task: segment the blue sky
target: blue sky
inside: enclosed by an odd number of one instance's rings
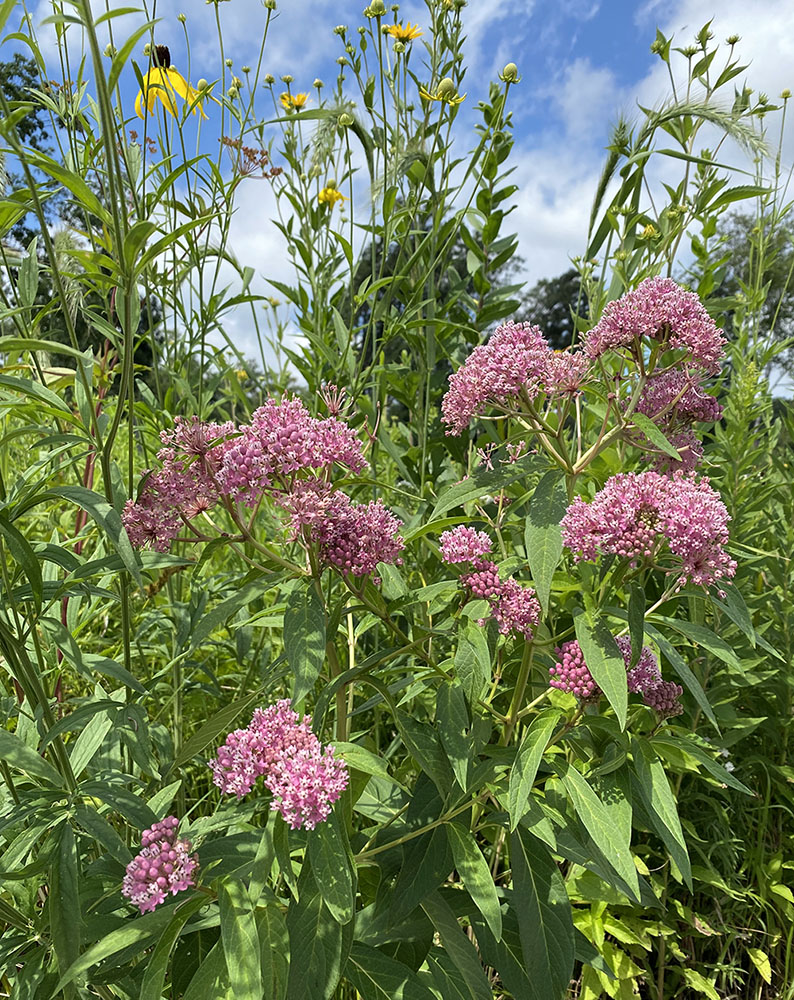
[[[650,50],[657,26],[684,46],[711,17],[716,40],[737,32],[742,38],[737,51],[750,66],[745,77],[751,86],[776,97],[784,86],[794,88],[794,6],[789,0],[470,0],[463,14],[468,36],[465,48],[467,101],[456,125],[460,154],[473,145],[472,112],[505,62],[516,62],[523,79],[511,94],[516,138],[514,158],[517,208],[508,219],[517,234],[527,282],[560,273],[584,246],[589,211],[610,128],[620,111],[635,114],[637,102],[656,105],[668,94],[667,72]],[[332,27],[343,22],[353,30],[363,21],[364,0],[279,0],[279,16],[273,20],[263,63],[264,72],[293,74],[296,89],[309,89],[313,78],[334,79],[341,47]],[[269,294],[266,278],[290,280],[289,264],[272,218],[275,209],[261,183],[243,184],[231,243],[240,261],[257,269],[256,289]],[[160,18],[156,40],[169,45],[175,65],[186,71],[184,33],[176,15],[184,10],[191,41],[192,78],[219,76],[219,59],[214,4],[196,0],[146,0],[150,13]],[[222,0],[217,7],[223,26],[226,54],[234,57],[234,71],[256,59],[265,17],[262,0]],[[426,27],[428,18],[424,0],[404,0],[399,17]],[[39,0],[32,13],[36,23],[50,12],[48,0]],[[131,30],[134,17],[117,21],[117,29]],[[790,141],[784,154],[788,162],[794,157],[794,146]],[[106,0],[91,0],[98,14]]]

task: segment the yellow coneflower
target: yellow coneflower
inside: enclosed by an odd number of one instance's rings
[[[144,107],[149,114],[154,114],[156,99],[160,100],[168,113],[175,117],[178,115],[177,97],[191,106],[194,116],[198,111],[205,120],[207,116],[198,102],[201,97],[200,92],[191,87],[178,70],[171,65],[169,47],[157,45],[154,50],[154,63],[147,72],[143,80],[143,85],[135,100],[135,111],[138,118],[145,119]]]
[[[346,198],[336,187],[336,182],[333,180],[328,180],[325,187],[322,188],[318,195],[318,201],[321,205],[326,204],[332,209],[336,203],[340,201],[346,200]]]
[[[404,25],[400,24],[396,24],[388,26],[388,34],[396,40],[405,43],[414,40],[422,35],[422,32],[418,25],[412,25],[410,21]]]
[[[300,110],[305,107],[311,96],[307,93],[297,93],[293,94],[285,92],[280,97],[280,102],[286,111]]]
[[[439,101],[451,105],[456,105],[461,103],[465,99],[466,94],[459,96],[453,81],[449,78],[444,78],[439,83],[434,93],[432,93],[424,87],[419,88],[420,96],[426,100],[433,101]]]

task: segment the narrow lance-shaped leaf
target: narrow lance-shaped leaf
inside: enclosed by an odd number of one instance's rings
[[[530,501],[525,529],[525,546],[535,589],[544,612],[548,611],[549,599],[553,577],[562,553],[562,534],[560,524],[565,513],[567,502],[564,479],[558,471],[551,471],[540,480]]]
[[[639,788],[653,824],[691,891],[692,881],[690,862],[676,803],[665,769],[652,747],[644,740],[632,739],[632,749],[634,764],[634,771]]]
[[[284,618],[284,645],[288,663],[293,674],[293,702],[298,703],[311,691],[321,671],[325,656],[326,626],[322,601],[314,586],[299,586],[288,597]]]
[[[555,726],[561,714],[560,710],[550,709],[540,714],[533,720],[522,741],[510,772],[508,791],[508,807],[511,831],[515,829],[526,810],[529,797],[542,757]]]
[[[537,997],[559,1000],[566,994],[572,977],[575,955],[574,927],[571,908],[564,881],[547,848],[527,831],[520,828],[512,833],[510,839],[510,857],[514,890],[512,900],[518,916],[521,945],[526,971]]]
[[[236,1000],[261,1000],[262,990],[257,929],[249,895],[242,881],[230,878],[221,883],[218,894],[220,917],[221,935],[229,980]]]
[[[586,664],[596,682],[605,694],[617,717],[621,728],[625,728],[628,702],[628,694],[625,662],[610,630],[603,619],[597,616],[593,621],[586,612],[578,610],[574,612],[574,623],[577,640],[582,650]]]
[[[447,832],[457,870],[472,899],[486,921],[495,939],[500,940],[502,932],[502,918],[499,899],[490,869],[472,833],[460,823],[453,822],[446,825]]]

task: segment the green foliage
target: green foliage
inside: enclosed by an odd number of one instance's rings
[[[705,26],[691,52],[659,34],[653,48],[671,71],[670,99],[616,128],[593,206],[588,253],[574,270],[525,299],[521,318],[547,325],[555,347],[576,339],[599,319],[605,303],[662,269],[690,282],[716,318],[731,317],[729,361],[716,387],[725,413],[706,440],[706,469],[729,509],[736,578],[722,590],[683,586],[667,565],[616,558],[576,562],[562,544],[561,520],[574,495],[592,496],[614,472],[642,469],[646,457],[680,457],[675,443],[635,406],[660,353],[600,361],[587,392],[485,418],[457,438],[445,435],[439,409],[448,379],[496,323],[521,309],[521,286],[508,284],[517,241],[505,228],[516,187],[510,182],[512,71],[487,87],[466,81],[460,4],[428,3],[422,43],[384,35],[385,4],[368,6],[358,35],[339,28],[340,76],[328,98],[318,86],[312,108],[264,77],[275,110],[262,113],[258,73],[237,82],[221,59],[217,83],[144,119],[141,143],[118,125],[131,116],[114,84],[158,68],[134,61],[154,26],[144,24],[103,57],[96,22],[81,0],[50,19],[61,54],[83,30],[89,57],[70,62],[76,79],[54,85],[27,19],[13,37],[29,46],[35,62],[4,67],[26,90],[0,96],[2,148],[22,172],[0,205],[3,240],[26,219],[37,227],[29,252],[4,260],[0,389],[0,981],[9,996],[304,1000],[560,1000],[564,997],[794,996],[791,711],[794,418],[787,402],[772,399],[766,375],[783,348],[768,331],[786,288],[768,283],[788,217],[758,123],[777,110],[743,90],[728,111],[720,98],[742,69],[730,44],[723,68]],[[402,557],[361,578],[327,568],[319,541],[285,527],[282,510],[259,500],[186,511],[169,552],[133,547],[124,525],[125,504],[144,497],[175,417],[244,424],[259,404],[293,385],[312,412],[342,416],[368,446],[366,469],[341,484],[358,501],[381,498],[402,518]],[[238,801],[217,792],[208,765],[218,744],[258,708],[288,697],[312,710],[314,731],[344,759],[351,780],[327,819],[313,828],[290,828],[261,784]],[[500,573],[532,580],[542,611],[531,635],[501,633],[485,600],[472,600],[439,555],[438,535],[460,524],[489,530]],[[228,239],[237,191],[255,176],[273,188],[295,279],[273,284],[285,305],[252,292],[253,269],[235,258]],[[148,826],[175,814],[199,861],[195,884],[140,915],[121,894],[123,875]],[[684,685],[682,715],[665,720],[631,693],[616,635],[629,635],[633,666],[649,643]],[[606,699],[581,701],[547,684],[557,646],[576,638]],[[741,274],[728,275],[726,213],[742,203],[755,206],[758,249]],[[736,140],[758,160],[754,183],[732,183],[729,169],[696,143],[704,125]],[[461,157],[457,98],[468,89],[478,120],[469,153]],[[221,121],[220,152],[196,145],[199,109]],[[52,236],[47,209],[53,187],[62,187],[64,237]],[[245,316],[260,357],[245,359],[230,321]],[[646,202],[660,161],[668,182]],[[199,446],[191,460],[213,471]]]

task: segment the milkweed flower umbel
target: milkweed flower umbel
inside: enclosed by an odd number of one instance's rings
[[[585,351],[590,358],[598,358],[611,349],[630,348],[640,351],[642,338],[648,338],[670,348],[686,351],[686,360],[710,373],[718,373],[725,342],[723,336],[695,293],[687,291],[670,278],[655,277],[646,279],[634,290],[607,304],[601,319],[585,338]]]
[[[492,546],[491,540],[486,533],[467,526],[461,525],[440,534],[440,548],[443,561],[449,564],[453,564],[467,561],[472,562],[491,552]]]
[[[561,523],[564,545],[573,552],[576,561],[593,561],[600,555],[616,555],[630,560],[632,564],[665,556],[665,546],[678,562],[667,571],[680,574],[680,585],[689,582],[704,587],[735,574],[736,564],[726,552],[729,516],[725,506],[706,478],[696,479],[694,475],[677,472],[668,477],[654,471],[640,473],[622,473],[612,476],[589,503],[578,496],[569,507]]]
[[[146,110],[150,115],[154,113],[156,100],[159,99],[168,113],[177,118],[179,111],[177,99],[181,100],[190,107],[193,114],[200,113],[203,119],[208,119],[201,106],[202,93],[192,87],[171,63],[169,47],[157,45],[153,51],[153,64],[148,70],[143,79],[142,87],[135,99],[135,109],[137,117],[144,119]]]
[[[191,854],[190,841],[177,836],[178,819],[171,815],[144,831],[142,835],[142,848],[127,866],[122,887],[122,894],[138,907],[141,913],[152,911],[165,900],[169,893],[174,895],[195,885],[193,875],[198,866],[197,857]]]
[[[311,728],[311,716],[304,716],[302,720],[292,709],[290,699],[284,699],[265,709],[257,709],[248,727],[229,734],[223,746],[218,749],[216,760],[210,764],[214,782],[224,793],[235,794],[239,799],[252,790],[258,777],[263,777],[266,786],[273,796],[271,810],[278,811],[292,829],[304,828],[312,829],[329,816],[333,804],[347,787],[349,777],[345,760],[336,757],[333,746],[323,747]]]

